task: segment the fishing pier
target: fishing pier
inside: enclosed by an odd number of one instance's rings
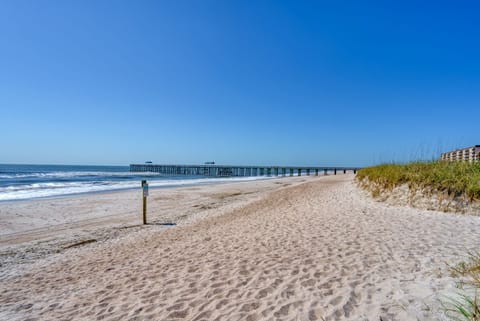
[[[158,173],[170,176],[180,176],[178,175],[193,176],[224,177],[243,177],[266,176],[300,176],[304,175],[306,176],[323,174],[323,175],[352,172],[355,174],[361,168],[353,167],[314,167],[270,166],[233,166],[208,164],[200,165],[171,165],[149,164],[130,164],[130,172],[151,172]]]

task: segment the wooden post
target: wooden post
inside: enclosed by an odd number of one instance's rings
[[[142,180],[142,188],[143,206],[143,223],[144,225],[147,224],[146,216],[147,208],[147,203],[148,189],[148,185],[146,180]]]
[[[147,201],[146,201],[147,199],[144,195],[143,197],[143,223],[144,225],[147,224],[146,217],[147,205]]]
[[[315,169],[315,176],[318,176],[318,169]]]
[[[334,175],[338,174],[337,173],[337,169],[335,167],[334,171]]]

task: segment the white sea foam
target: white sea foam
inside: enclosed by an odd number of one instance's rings
[[[37,178],[46,178],[44,179],[53,178],[51,179],[58,178],[85,177],[89,176],[92,177],[98,176],[99,177],[107,176],[108,177],[124,177],[147,176],[161,176],[161,174],[153,172],[144,172],[140,173],[136,172],[97,172],[93,171],[89,172],[85,171],[78,171],[76,172],[72,171],[68,172],[62,171],[64,172],[58,171],[60,172],[50,172],[40,173],[36,172],[32,173],[14,173],[0,174],[0,179],[14,179]]]
[[[68,182],[47,182],[18,185],[13,185],[5,187],[0,187],[0,201],[19,200],[37,198],[52,197],[76,194],[122,190],[140,188],[140,181],[128,180],[130,181],[90,181],[84,182],[80,181]],[[200,178],[178,179],[159,179],[149,181],[149,186],[153,188],[183,186],[188,185],[209,184],[242,181],[248,181],[272,178],[270,177],[239,177],[217,178]]]

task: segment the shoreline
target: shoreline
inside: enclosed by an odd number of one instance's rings
[[[202,177],[194,177],[196,178],[188,177],[184,178],[176,176],[174,180],[169,177],[166,180],[173,182],[178,181],[193,181],[190,183],[172,183],[169,185],[155,185],[156,183],[163,182],[165,180],[155,179],[149,181],[150,186],[150,190],[155,189],[175,188],[201,185],[222,184],[226,184],[240,182],[260,181],[281,178],[286,178],[279,176],[259,176],[237,177],[216,177],[212,178]],[[78,196],[120,192],[129,191],[140,189],[140,183],[138,183],[138,187],[123,187],[101,190],[95,190],[83,192],[76,192],[57,195],[41,196],[14,199],[0,200],[0,204],[5,203],[13,202],[13,203],[25,201],[32,201],[46,199],[59,199],[67,197],[73,197]],[[300,176],[291,176],[295,178]],[[149,176],[146,176],[147,180]]]
[[[153,180],[149,182],[149,190],[162,189],[178,188],[185,187],[218,184],[227,184],[241,182],[260,181],[281,178],[287,178],[279,176],[278,177],[268,176],[253,176],[251,177],[232,177],[230,181],[226,180],[230,178],[185,178],[185,180],[204,179],[212,180],[219,179],[226,179],[223,181],[201,182],[181,184],[176,184],[161,186],[157,186],[151,185],[151,182],[162,181],[160,180]],[[0,204],[9,203],[26,202],[40,200],[60,199],[72,197],[78,197],[91,195],[115,193],[118,192],[134,191],[136,190],[141,191],[140,181],[137,187],[129,187],[113,189],[81,192],[63,194],[59,195],[43,196],[27,198],[3,200],[0,200]]]

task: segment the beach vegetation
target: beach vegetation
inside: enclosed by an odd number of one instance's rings
[[[415,162],[404,164],[386,164],[362,169],[357,173],[357,178],[361,184],[369,184],[373,196],[377,196],[382,192],[387,191],[405,184],[412,190],[422,190],[430,192],[440,192],[452,197],[463,197],[470,201],[476,201],[480,200],[480,163],[435,161],[429,162]]]
[[[480,321],[480,299],[479,295],[480,287],[480,252],[468,254],[468,259],[451,268],[452,276],[460,278],[462,279],[457,285],[467,293],[460,294],[458,299],[451,300],[446,306],[447,315],[453,320],[472,321]]]

